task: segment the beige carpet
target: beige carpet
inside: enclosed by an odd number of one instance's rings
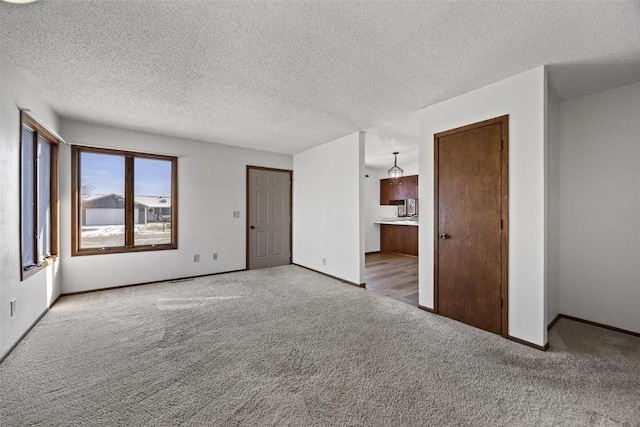
[[[293,266],[204,277],[187,282],[165,283],[63,297],[0,366],[0,422],[2,426],[47,425],[217,425],[284,425],[307,426],[341,425],[526,426],[640,426],[640,339],[563,319],[550,331],[550,351],[542,352]]]

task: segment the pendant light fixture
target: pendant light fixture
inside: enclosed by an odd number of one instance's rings
[[[400,152],[394,152],[394,166],[388,170],[388,175],[391,180],[391,184],[399,184],[400,182],[400,178],[402,178],[403,174],[403,169],[397,166],[397,156]]]

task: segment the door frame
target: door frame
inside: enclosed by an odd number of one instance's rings
[[[246,165],[246,186],[245,190],[246,194],[245,223],[246,244],[245,253],[245,269],[249,271],[249,255],[250,233],[249,215],[250,203],[250,194],[249,190],[250,178],[250,170],[261,170],[288,173],[290,182],[289,189],[289,213],[290,217],[289,226],[289,245],[290,249],[289,260],[289,264],[292,264],[293,244],[292,234],[293,212],[292,208],[293,194],[293,171],[288,169],[273,168],[250,165]]]
[[[509,339],[508,319],[509,321],[508,276],[509,224],[509,148],[509,114],[494,118],[452,129],[434,134],[434,312],[439,314],[439,273],[438,269],[439,249],[439,139],[450,135],[499,123],[501,124],[502,153],[501,158],[501,194],[502,216],[501,259],[501,336]]]

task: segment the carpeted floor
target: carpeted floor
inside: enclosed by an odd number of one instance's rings
[[[0,366],[0,425],[5,426],[44,425],[217,425],[284,425],[307,426],[341,425],[526,426],[640,426],[640,338],[561,319],[550,332],[550,351],[541,352],[488,333],[342,283],[295,266],[288,266],[200,278],[183,282],[170,282],[63,297]]]

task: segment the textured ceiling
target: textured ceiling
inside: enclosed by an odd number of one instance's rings
[[[315,2],[100,1],[41,1],[25,6],[0,3],[2,50],[61,116],[92,122],[283,153],[295,153],[358,130],[368,131],[367,165],[389,168],[394,150],[403,151],[406,158],[417,154],[417,127],[414,114],[418,109],[548,63],[552,90],[562,99],[640,81],[640,2],[426,2],[406,1],[362,2],[330,1]]]

